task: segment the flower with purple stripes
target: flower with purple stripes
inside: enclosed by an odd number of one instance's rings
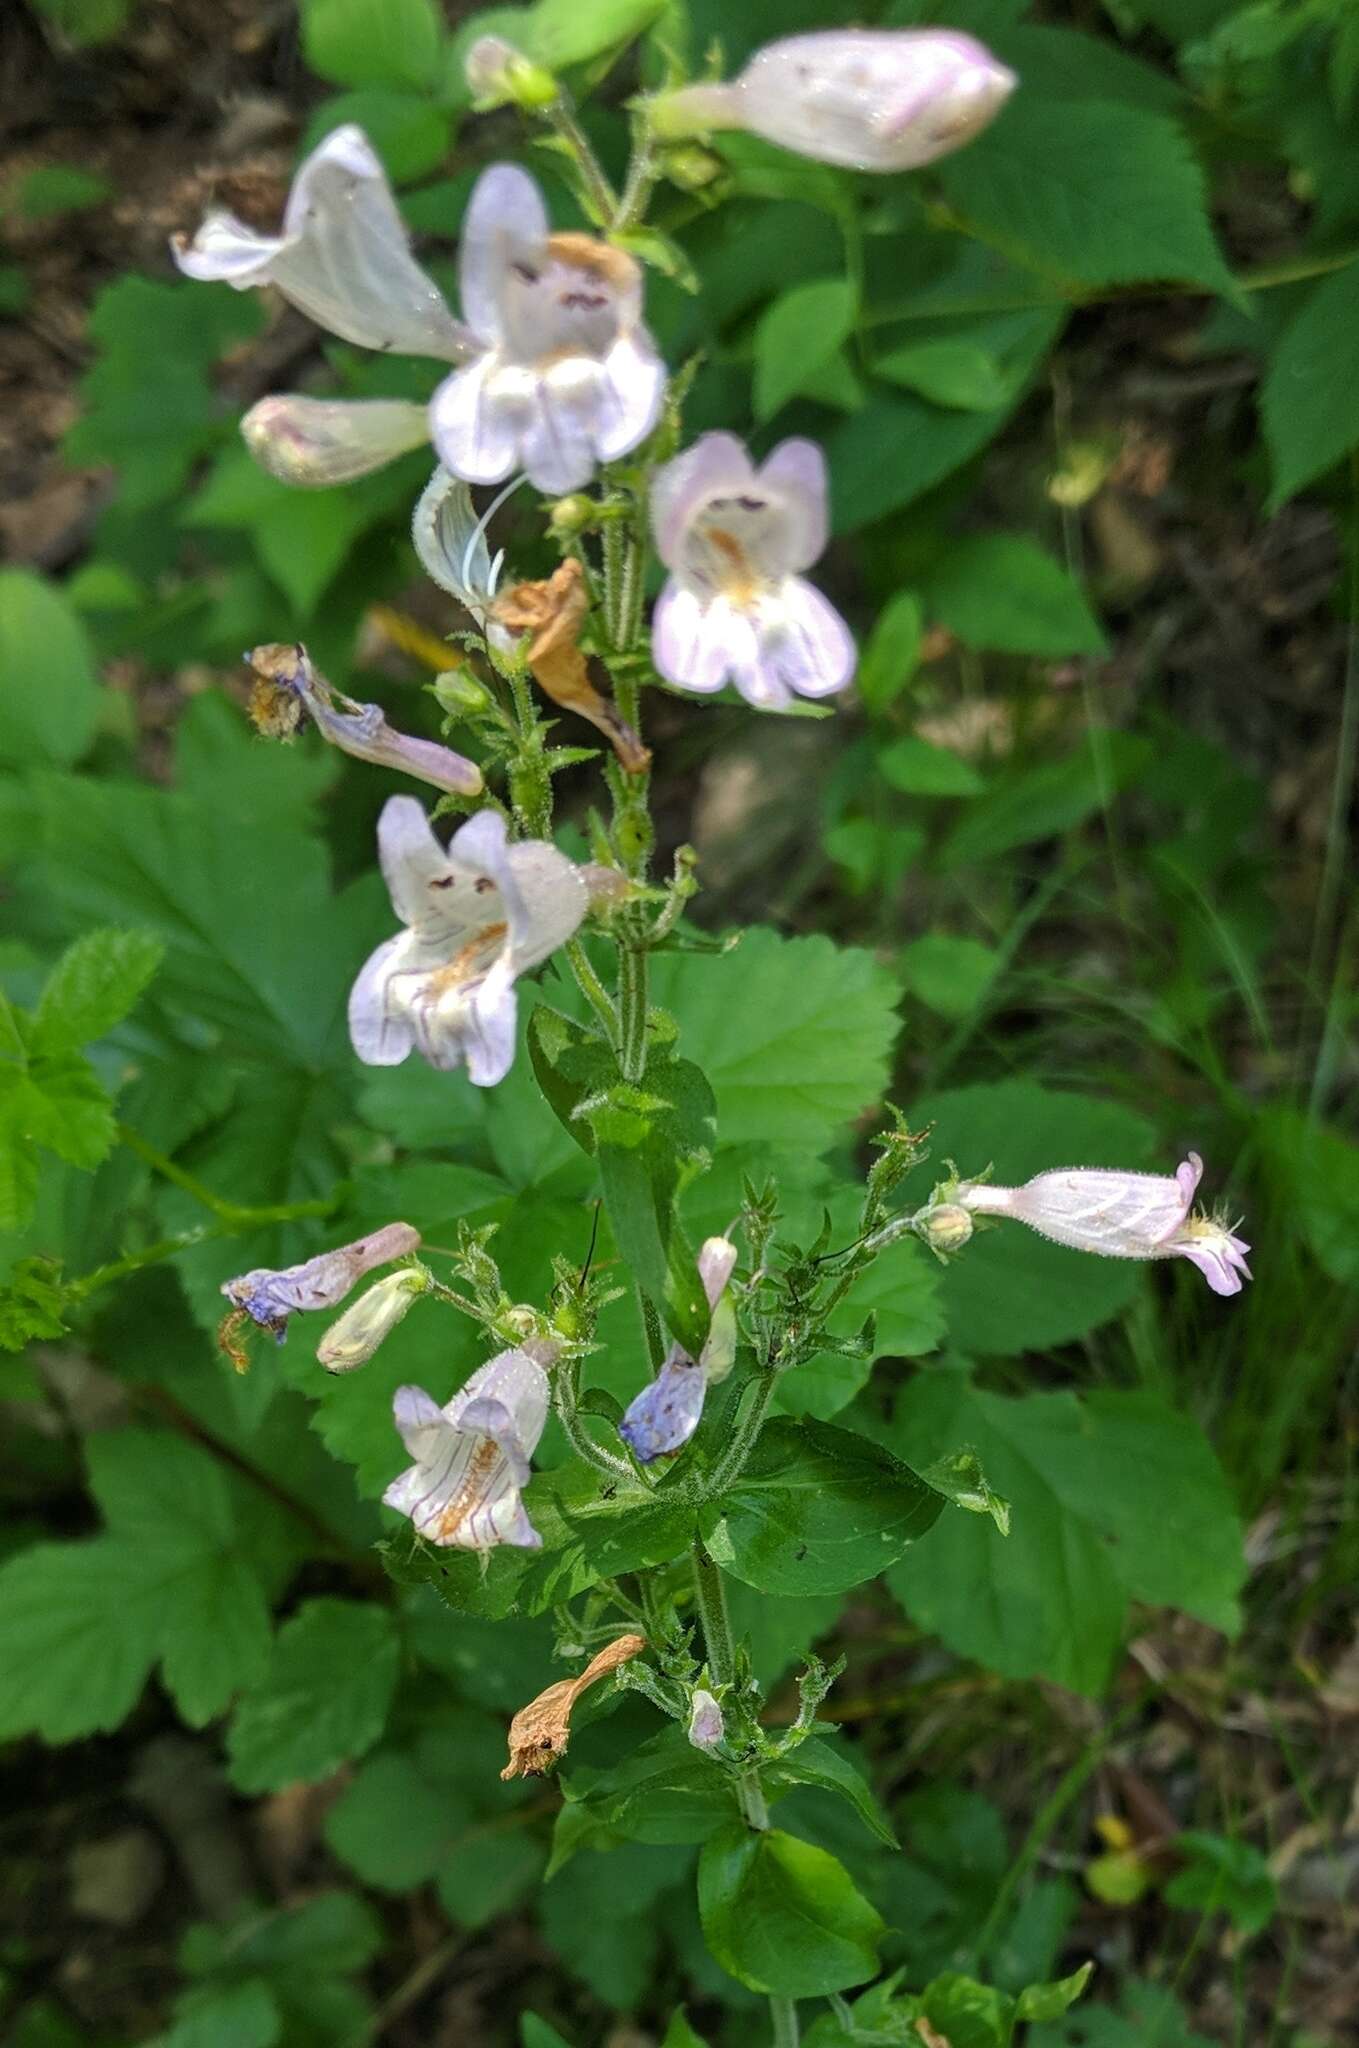
[[[548,1367],[556,1355],[551,1345],[506,1350],[478,1369],[443,1408],[422,1388],[403,1385],[394,1396],[395,1424],[414,1462],[385,1489],[384,1503],[409,1517],[418,1534],[436,1545],[485,1552],[502,1543],[521,1548],[541,1548],[541,1538],[529,1520],[520,1496],[531,1475],[531,1457],[543,1433],[549,1406]]]

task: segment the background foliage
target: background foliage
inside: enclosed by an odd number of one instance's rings
[[[751,1925],[797,1949],[797,1897],[832,1851],[855,1879],[844,1940],[906,1972],[937,2038],[988,2048],[1023,2023],[1031,2048],[1340,2043],[1353,2006],[1355,1720],[1352,1316],[1359,1164],[1340,1106],[1353,1095],[1354,921],[1345,830],[1359,720],[1354,670],[1359,31],[1347,0],[1116,0],[1095,4],[554,0],[473,17],[420,0],[313,0],[293,10],[44,0],[15,28],[7,97],[28,109],[1,197],[7,568],[0,572],[0,847],[8,874],[0,1090],[5,1549],[0,1581],[0,1730],[14,1814],[0,1847],[17,1910],[0,1981],[24,2048],[161,2040],[182,2048],[409,2040],[743,2042],[758,2023]],[[375,1558],[397,1383],[456,1381],[482,1354],[451,1320],[410,1318],[362,1373],[324,1383],[302,1332],[240,1379],[212,1351],[221,1279],[406,1215],[433,1245],[488,1222],[510,1287],[540,1297],[546,1245],[586,1260],[595,1169],[543,1114],[525,1061],[489,1096],[420,1067],[360,1070],[342,1026],[349,979],[387,920],[370,853],[383,776],[248,736],[239,650],[301,636],[337,683],[436,733],[412,628],[450,629],[404,538],[422,456],[342,491],[295,495],[254,469],[234,433],[241,406],[278,385],[422,397],[427,367],[362,358],[275,305],[173,280],[162,244],[214,187],[252,191],[272,218],[295,156],[341,120],[364,123],[439,269],[479,163],[527,152],[515,119],[470,120],[460,53],[491,22],[595,93],[584,117],[606,163],[621,162],[628,83],[719,38],[729,69],[772,33],[868,17],[978,32],[1024,80],[996,127],[930,174],[870,181],[724,136],[714,183],[663,193],[647,314],[669,360],[699,357],[685,424],[824,441],[836,500],[829,582],[864,644],[856,705],[815,726],[656,697],[649,709],[663,835],[697,843],[708,928],[751,928],[736,952],[663,958],[654,990],[715,1087],[721,1149],[684,1218],[700,1234],[730,1220],[745,1176],[776,1175],[793,1224],[845,1226],[874,1108],[890,1092],[935,1151],[1008,1180],[1061,1161],[1167,1167],[1193,1143],[1249,1222],[1258,1281],[1229,1311],[1190,1273],[1095,1261],[998,1230],[947,1271],[904,1243],[847,1307],[846,1334],[875,1310],[874,1362],[830,1353],[788,1377],[777,1425],[716,1530],[778,1721],[804,1649],[851,1658],[820,1744],[737,1891],[760,1915],[724,1917],[737,1841],[641,1700],[604,1700],[547,1787],[500,1784],[505,1716],[559,1672],[547,1615],[504,1618],[505,1574],[454,1570],[455,1623],[427,1583],[391,1589]],[[968,1442],[1012,1510],[1011,1534],[953,1508],[909,1551],[862,1473],[842,1484],[846,1426],[920,1467]],[[645,1368],[624,1303],[587,1372],[625,1400]],[[823,2005],[808,2040],[905,2039],[876,1987],[844,2018]],[[1095,1995],[1062,2017],[1020,1994],[1094,1957]],[[854,1981],[839,1957],[803,1956],[811,1988]],[[574,219],[550,155],[532,153],[559,222]],[[1000,1990],[973,2011],[952,1977],[983,1968]],[[580,1539],[579,1583],[601,1568],[608,1530]]]

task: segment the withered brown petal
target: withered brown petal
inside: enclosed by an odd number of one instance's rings
[[[508,1733],[509,1763],[501,1774],[502,1780],[542,1775],[549,1771],[568,1748],[572,1708],[582,1692],[646,1650],[646,1639],[633,1633],[619,1637],[601,1649],[577,1679],[556,1681],[514,1716]]]

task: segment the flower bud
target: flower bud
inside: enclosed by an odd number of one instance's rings
[[[385,399],[351,401],[318,399],[295,395],[272,395],[261,400],[246,413],[239,429],[255,462],[276,479],[293,486],[321,488],[356,480],[429,440],[427,407],[404,401]]]
[[[711,1752],[721,1744],[724,1738],[724,1719],[720,1704],[712,1693],[701,1687],[693,1692],[687,1734],[691,1744],[702,1751]]]
[[[505,39],[495,35],[482,35],[472,43],[464,58],[464,77],[478,107],[486,110],[511,101],[529,112],[551,105],[559,96],[556,81],[548,71],[534,63]]]
[[[549,528],[555,538],[568,539],[575,537],[590,525],[596,513],[595,502],[583,494],[572,494],[554,501],[549,513]]]
[[[924,166],[974,138],[997,113],[1017,82],[1014,74],[974,38],[949,30],[846,30],[824,31],[777,40],[757,52],[732,84],[698,84],[658,98],[651,106],[652,130],[664,139],[732,126],[743,128],[807,157],[864,171],[891,172]]]
[[[329,1372],[347,1372],[365,1364],[404,1317],[416,1297],[427,1290],[428,1280],[423,1272],[410,1268],[389,1274],[369,1288],[326,1332],[317,1348],[317,1358]]]
[[[722,159],[713,152],[696,144],[688,144],[666,151],[663,160],[664,176],[683,191],[699,191],[709,187],[726,171]]]
[[[461,716],[485,710],[491,702],[490,693],[468,669],[454,669],[438,673],[431,686],[432,692],[441,709],[451,716]]]
[[[972,1217],[966,1208],[956,1203],[936,1203],[921,1211],[914,1220],[915,1229],[920,1238],[939,1255],[946,1257],[962,1249],[970,1240],[974,1231]]]

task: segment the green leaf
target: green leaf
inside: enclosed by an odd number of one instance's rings
[[[1114,731],[1096,736],[1063,759],[1015,769],[995,779],[954,827],[939,855],[941,867],[948,869],[992,859],[999,854],[1066,832],[1092,815],[1151,767],[1154,751],[1150,742],[1138,735]]]
[[[1283,1183],[1295,1222],[1314,1259],[1329,1276],[1347,1286],[1359,1282],[1359,1147],[1336,1131],[1284,1107],[1267,1110],[1259,1120],[1258,1137],[1271,1165]]]
[[[831,1792],[847,1802],[872,1834],[886,1846],[894,1850],[901,1846],[869,1784],[844,1754],[819,1737],[811,1737],[762,1770],[762,1782],[772,1795],[800,1786],[810,1786]]]
[[[733,1488],[714,1507],[704,1538],[716,1564],[761,1591],[778,1594],[839,1593],[878,1575],[902,1556],[938,1519],[944,1499],[894,1456],[855,1434],[819,1422],[773,1422],[766,1426],[747,1467]]]
[[[876,358],[873,365],[874,374],[916,392],[937,405],[965,411],[984,411],[1002,406],[1010,395],[1010,382],[992,355],[975,345],[960,341],[918,342]]]
[[[0,1574],[0,1629],[8,1651],[0,1681],[0,1730],[6,1735],[33,1730],[54,1743],[115,1726],[133,1707],[157,1658],[183,1717],[197,1727],[211,1718],[265,1666],[269,1644],[268,1592],[277,1589],[291,1559],[277,1516],[202,1447],[170,1432],[128,1429],[91,1437],[88,1448],[92,1485],[108,1525],[108,1534],[88,1542],[44,1545],[19,1553]]]
[[[132,0],[34,0],[36,11],[50,21],[61,36],[73,47],[79,49],[106,42],[117,36],[127,22]]]
[[[447,111],[421,95],[373,86],[346,93],[325,101],[312,115],[302,137],[300,152],[310,151],[338,127],[352,123],[363,128],[393,184],[400,187],[430,176],[446,161],[452,139],[452,118]],[[458,215],[445,207],[439,211],[437,232],[447,233]],[[281,548],[281,539],[273,535],[270,544]]]
[[[924,2018],[949,2041],[950,2048],[1008,2048],[1013,2024],[1014,2000],[1006,1993],[957,1973],[947,1973],[929,1983],[919,1998]]]
[[[844,278],[827,278],[793,286],[774,300],[760,318],[755,334],[754,405],[756,421],[766,422],[818,372],[834,358],[854,327],[858,300],[853,284]]]
[[[970,763],[947,748],[934,745],[911,734],[899,738],[877,751],[874,757],[876,769],[890,786],[909,794],[942,797],[973,796],[985,788],[984,780]]]
[[[358,87],[383,86],[430,88],[438,83],[442,67],[444,30],[442,19],[432,0],[302,0],[302,38],[304,54],[311,69],[331,82]]]
[[[308,1601],[278,1633],[268,1670],[241,1699],[227,1735],[231,1781],[243,1792],[273,1791],[297,1782],[316,1782],[373,1746],[382,1733],[398,1676],[399,1649],[390,1614],[377,1605],[324,1598]]]
[[[1359,443],[1359,390],[1353,377],[1354,335],[1359,325],[1359,261],[1316,284],[1274,349],[1260,395],[1263,431],[1270,458],[1273,484],[1268,509],[1272,512],[1312,481],[1330,471]]]
[[[982,1004],[1001,963],[997,950],[978,941],[933,931],[910,943],[900,955],[900,966],[906,987],[937,1014],[953,1021],[971,1015]]]
[[[586,63],[635,39],[660,16],[665,0],[541,0],[524,15],[516,11],[513,19],[525,21],[527,40],[521,43],[512,29],[506,31],[526,53],[550,70]]]
[[[820,935],[787,940],[764,928],[748,930],[733,956],[659,954],[653,962],[653,999],[674,1011],[681,1028],[681,1048],[706,1074],[716,1099],[718,1127],[724,1145],[760,1139],[785,1145],[793,1132],[807,1153],[820,1154],[842,1126],[879,1098],[888,1080],[890,1051],[899,1026],[894,980],[866,950],[838,947]]]
[[[893,1565],[888,1581],[914,1619],[964,1654],[1010,1677],[1039,1676],[1094,1696],[1107,1684],[1123,1642],[1130,1599],[1179,1608],[1230,1634],[1235,1631],[1244,1572],[1240,1526],[1220,1468],[1199,1428],[1152,1395],[1098,1392],[1081,1401],[1067,1392],[1011,1399],[981,1391],[957,1370],[918,1374],[898,1399],[890,1440],[925,1466],[962,1440],[973,1446],[991,1481],[1013,1503],[1013,1533],[1003,1542],[981,1517],[952,1515],[938,1523],[926,1552]]]
[[[1079,587],[1059,564],[1030,540],[1020,535],[995,534],[968,538],[950,545],[925,583],[926,604],[944,625],[968,646],[1044,656],[1107,653],[1106,640]]]
[[[572,2044],[553,2027],[533,2012],[522,2012],[519,2019],[520,2035],[520,2048],[572,2048]]]
[[[1145,1268],[1137,1262],[1102,1258],[1052,1243],[1021,1225],[1000,1221],[993,1228],[979,1229],[959,1257],[939,1273],[939,1286],[951,1339],[963,1353],[1006,1355],[1045,1348],[1077,1338],[1121,1311],[1145,1285]],[[934,1161],[954,1160],[965,1174],[975,1176],[992,1164],[998,1185],[1019,1185],[1038,1171],[1075,1165],[1144,1169],[1150,1162],[1155,1132],[1145,1119],[1116,1102],[1092,1100],[1022,1080],[947,1091],[912,1106],[915,1122],[931,1129]],[[890,1275],[894,1254],[889,1247],[876,1269]]]
[[[1237,1930],[1246,1935],[1259,1934],[1279,1911],[1278,1889],[1266,1858],[1251,1843],[1191,1829],[1175,1837],[1174,1848],[1188,1866],[1177,1872],[1163,1890],[1168,1904],[1202,1913],[1225,1912]]]
[[[1056,104],[1019,92],[985,133],[938,167],[948,199],[971,225],[996,238],[1010,254],[1040,273],[1094,285],[1149,280],[1206,284],[1215,290],[1231,289],[1231,277],[1213,236],[1207,212],[1204,178],[1178,123],[1169,116],[1124,105],[1078,101]]]
[[[753,1991],[798,1998],[825,1995],[866,1981],[877,1972],[877,1946],[885,1925],[834,1856],[779,1830],[757,1831],[740,1822],[726,1826],[705,1843],[699,1863],[699,1904],[705,1939],[722,1967]]]
[[[441,1787],[435,1798],[412,1755],[389,1751],[365,1759],[325,1817],[325,1838],[332,1851],[366,1884],[384,1891],[404,1892],[432,1877],[468,1817],[468,1808]]]
[[[708,2044],[695,2031],[689,2022],[684,2008],[680,2007],[673,2013],[660,2048],[708,2048]]]
[[[1083,1995],[1095,1968],[1093,1962],[1087,1962],[1068,1977],[1050,1982],[1030,1985],[1019,1993],[1016,2003],[1016,2017],[1022,2021],[1045,2021],[1058,2018]]]
[[[99,719],[101,697],[92,645],[81,620],[56,586],[27,569],[0,569],[0,672],[6,680],[0,695],[0,761],[19,766],[72,763],[88,749]]]
[[[50,219],[99,206],[112,196],[113,188],[103,177],[71,164],[48,164],[30,170],[20,181],[11,206],[19,217],[29,222]]]
[[[192,1988],[177,2001],[175,2021],[166,2033],[157,2037],[151,2048],[272,2048],[282,2034],[282,2017],[269,1985],[259,1977],[248,1977],[234,1984]]]
[[[74,1166],[90,1171],[105,1158],[113,1145],[115,1126],[111,1102],[89,1062],[76,1053],[35,1053],[27,1070],[7,1066],[0,1069],[0,1129],[9,1139],[44,1146]]]
[[[916,592],[904,589],[893,596],[879,614],[861,654],[857,674],[857,687],[870,712],[886,709],[910,683],[917,667],[923,630],[923,610]]]
[[[620,1837],[651,1845],[675,1846],[703,1842],[716,1828],[737,1817],[733,1781],[711,1758],[693,1747],[680,1727],[669,1724],[611,1766],[601,1770],[568,1764],[561,1777],[566,1798],[549,1872],[553,1876],[577,1850],[594,1839]]]
[[[968,1512],[989,1516],[1002,1536],[1010,1534],[1011,1504],[991,1488],[975,1451],[966,1449],[952,1452],[931,1462],[921,1474],[922,1478],[956,1506]]]
[[[55,966],[43,990],[35,1020],[35,1044],[46,1052],[74,1049],[103,1037],[130,1013],[158,967],[165,949],[159,940],[148,932],[104,929],[87,932],[69,948]]]
[[[0,1351],[19,1352],[33,1339],[51,1339],[64,1335],[66,1327],[63,1315],[64,1292],[61,1281],[61,1262],[42,1254],[16,1261],[0,1291]]]

